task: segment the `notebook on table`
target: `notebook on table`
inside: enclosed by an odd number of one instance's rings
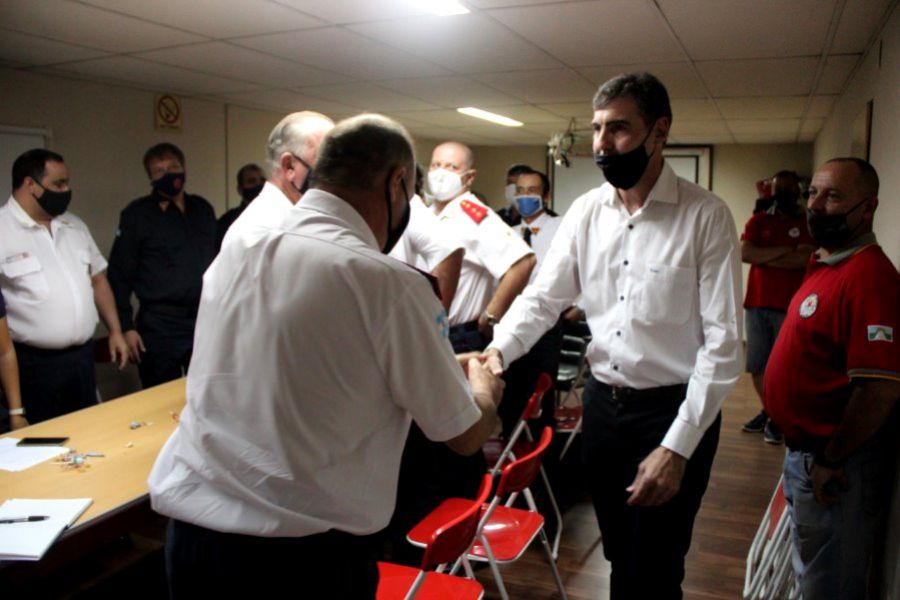
[[[63,532],[67,528],[77,520],[93,502],[89,497],[78,499],[11,499],[4,502],[0,508],[0,560],[40,560],[50,547]],[[47,517],[46,519],[34,520],[40,517]],[[20,521],[29,518],[34,519],[30,521]],[[4,522],[12,520],[17,522]]]

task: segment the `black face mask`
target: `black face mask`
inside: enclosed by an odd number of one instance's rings
[[[313,167],[297,155],[293,155],[301,164],[307,168],[308,172],[306,177],[300,187],[294,186],[295,188],[301,196],[306,193],[310,187],[313,177]]]
[[[386,242],[382,250],[383,254],[389,254],[393,248],[402,236],[409,222],[411,210],[409,203],[409,199],[404,183],[401,179],[400,187],[403,192],[405,199],[405,206],[404,213],[399,226],[395,229],[391,229],[392,217],[392,213],[390,187],[390,177],[388,180],[386,194],[388,213],[388,234]]]
[[[259,195],[264,187],[265,183],[262,183],[258,185],[250,188],[241,188],[241,194],[244,204],[248,204]]]
[[[48,189],[43,186],[40,183],[34,182],[45,191],[41,197],[34,197],[43,211],[52,217],[58,216],[64,213],[70,203],[72,194],[71,190],[61,192]]]
[[[167,198],[175,198],[183,189],[186,177],[184,172],[167,172],[160,178],[152,181],[152,187],[157,193]]]
[[[649,163],[650,157],[645,150],[644,145],[652,132],[652,127],[644,139],[634,150],[622,154],[608,155],[595,154],[595,162],[602,171],[607,181],[617,189],[629,189],[635,186],[644,173]]]
[[[807,223],[810,234],[815,242],[821,247],[830,250],[838,249],[849,241],[863,222],[861,222],[851,230],[847,222],[847,216],[853,212],[867,200],[863,200],[846,212],[839,214],[816,213],[811,210],[807,209]]]

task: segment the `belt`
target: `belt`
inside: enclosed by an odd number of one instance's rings
[[[82,344],[77,344],[63,348],[55,349],[41,348],[18,342],[14,342],[14,347],[17,354],[31,356],[48,358],[61,356],[82,351],[89,347],[93,347],[94,339],[90,339]]]
[[[473,320],[468,322],[451,326],[449,329],[449,333],[451,336],[465,333],[469,332],[478,331],[478,320]]]
[[[621,386],[612,386],[595,379],[599,388],[610,395],[615,401],[624,403],[637,401],[650,400],[656,400],[662,398],[671,398],[677,396],[679,401],[683,400],[687,388],[687,384],[677,384],[652,388],[638,389]]]
[[[190,306],[162,303],[150,303],[141,305],[141,309],[149,313],[152,313],[177,317],[190,318],[197,316],[198,308],[196,305]]]

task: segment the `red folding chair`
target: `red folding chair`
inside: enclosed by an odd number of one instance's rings
[[[791,545],[789,519],[782,478],[779,482],[772,497],[749,550],[747,558],[743,596],[746,600],[762,600],[777,599],[794,600],[799,597],[799,591],[791,564]]]
[[[546,427],[535,449],[530,453],[503,467],[497,489],[480,522],[475,541],[464,558],[489,563],[502,598],[508,600],[509,598],[497,564],[513,562],[519,559],[535,538],[539,535],[562,600],[567,598],[544,528],[544,518],[537,510],[529,488],[536,478],[541,466],[540,460],[551,441],[553,433],[551,427]],[[424,546],[437,527],[468,509],[469,500],[449,499],[443,502],[410,531],[407,538],[413,545]],[[520,492],[525,496],[530,510],[514,508],[513,504]],[[507,497],[506,504],[500,504],[503,497]]]
[[[490,472],[492,476],[497,476],[502,468],[518,456],[524,456],[534,450],[537,446],[527,422],[538,416],[544,395],[553,387],[553,381],[547,373],[540,373],[534,391],[524,409],[505,446],[502,450],[498,450],[499,444],[486,444],[484,449],[487,464],[491,465]],[[557,526],[552,547],[552,553],[554,560],[558,558],[558,551],[563,527],[562,516],[545,470],[541,463],[540,474],[556,519]],[[521,439],[524,433],[525,439]]]
[[[475,580],[471,567],[465,556],[475,537],[494,478],[488,474],[484,478],[476,499],[467,501],[468,507],[433,531],[428,540],[420,569],[379,561],[379,583],[376,600],[411,599],[415,597],[421,600],[478,600],[483,597],[483,587]],[[468,579],[443,573],[448,563],[454,563],[461,557]]]

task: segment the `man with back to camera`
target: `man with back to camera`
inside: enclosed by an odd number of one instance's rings
[[[809,257],[814,249],[806,224],[806,218],[798,203],[800,195],[799,178],[793,171],[781,171],[772,178],[772,203],[768,210],[755,213],[747,223],[741,239],[742,261],[751,265],[744,304],[747,334],[746,370],[751,374],[754,387],[762,403],[763,396],[763,380],[766,364],[792,296],[800,286]],[[782,434],[763,409],[758,415],[743,425],[742,430],[748,432],[763,432],[765,442],[776,444],[784,442]]]
[[[12,171],[13,194],[0,210],[0,287],[5,298],[8,324],[18,363],[22,406],[9,410],[14,428],[20,416],[32,424],[97,404],[93,336],[100,316],[109,330],[109,350],[111,358],[121,370],[127,362],[128,350],[116,311],[114,298],[105,272],[107,264],[83,221],[68,210],[72,194],[68,170],[61,155],[45,149],[33,149],[22,154],[14,161]]]
[[[877,540],[882,540],[891,487],[896,471],[898,416],[896,407],[900,392],[900,356],[894,342],[900,304],[900,276],[877,242],[872,229],[878,202],[879,177],[869,162],[856,158],[829,159],[813,174],[807,206],[808,231],[819,248],[809,265],[805,279],[792,299],[765,373],[765,408],[772,419],[783,429],[788,450],[784,462],[784,489],[791,519],[793,563],[803,598],[863,599],[867,597],[867,581]]]
[[[237,173],[237,191],[242,199],[239,205],[227,211],[217,221],[217,247],[221,247],[222,242],[227,231],[234,222],[263,189],[266,179],[263,169],[256,164],[252,163],[243,166]]]
[[[416,176],[415,193],[410,200],[410,218],[409,223],[400,240],[390,252],[391,256],[431,274],[436,280],[442,304],[448,313],[455,296],[465,251],[461,243],[444,230],[435,216],[425,205],[421,196],[424,176],[420,167],[416,164]]]
[[[184,153],[174,144],[161,143],[149,148],[142,159],[153,193],[133,201],[123,210],[110,255],[109,276],[132,361],[138,364],[141,383],[145,389],[184,376],[191,359],[195,324],[203,273],[216,255],[216,221],[212,206],[203,197],[185,193],[186,167]],[[133,292],[141,306],[135,321],[131,304]]]
[[[232,242],[244,246],[251,245],[268,230],[279,225],[292,206],[299,201],[312,183],[312,172],[317,159],[318,148],[324,136],[334,125],[333,121],[324,115],[311,111],[289,113],[271,131],[266,143],[266,160],[270,175],[254,202],[247,207],[225,234],[222,244],[223,248]]]
[[[154,510],[172,517],[167,544],[167,566],[173,599],[218,593],[280,593],[301,581],[310,597],[374,598],[378,578],[373,535],[386,525],[394,502],[399,461],[411,416],[431,438],[464,455],[478,451],[495,425],[501,383],[474,358],[463,373],[454,356],[444,328],[436,326],[436,317],[444,313],[425,276],[385,255],[401,235],[407,221],[414,180],[412,139],[401,125],[380,115],[362,115],[340,122],[322,141],[313,187],[287,215],[280,228],[268,232],[246,250],[222,254],[207,272],[199,317],[195,365],[188,374],[187,403],[178,428],[163,449],[148,480]]]
[[[585,386],[582,446],[605,553],[611,564],[611,598],[680,598],[685,556],[689,548],[694,518],[706,488],[718,440],[721,404],[739,376],[741,352],[740,258],[734,222],[726,205],[708,191],[677,177],[661,155],[673,120],[668,95],[660,81],[648,73],[619,75],[601,85],[594,98],[593,145],[596,161],[608,183],[577,198],[564,217],[536,280],[515,302],[499,325],[485,356],[496,372],[526,352],[578,295],[593,337],[588,352],[592,376]]]

